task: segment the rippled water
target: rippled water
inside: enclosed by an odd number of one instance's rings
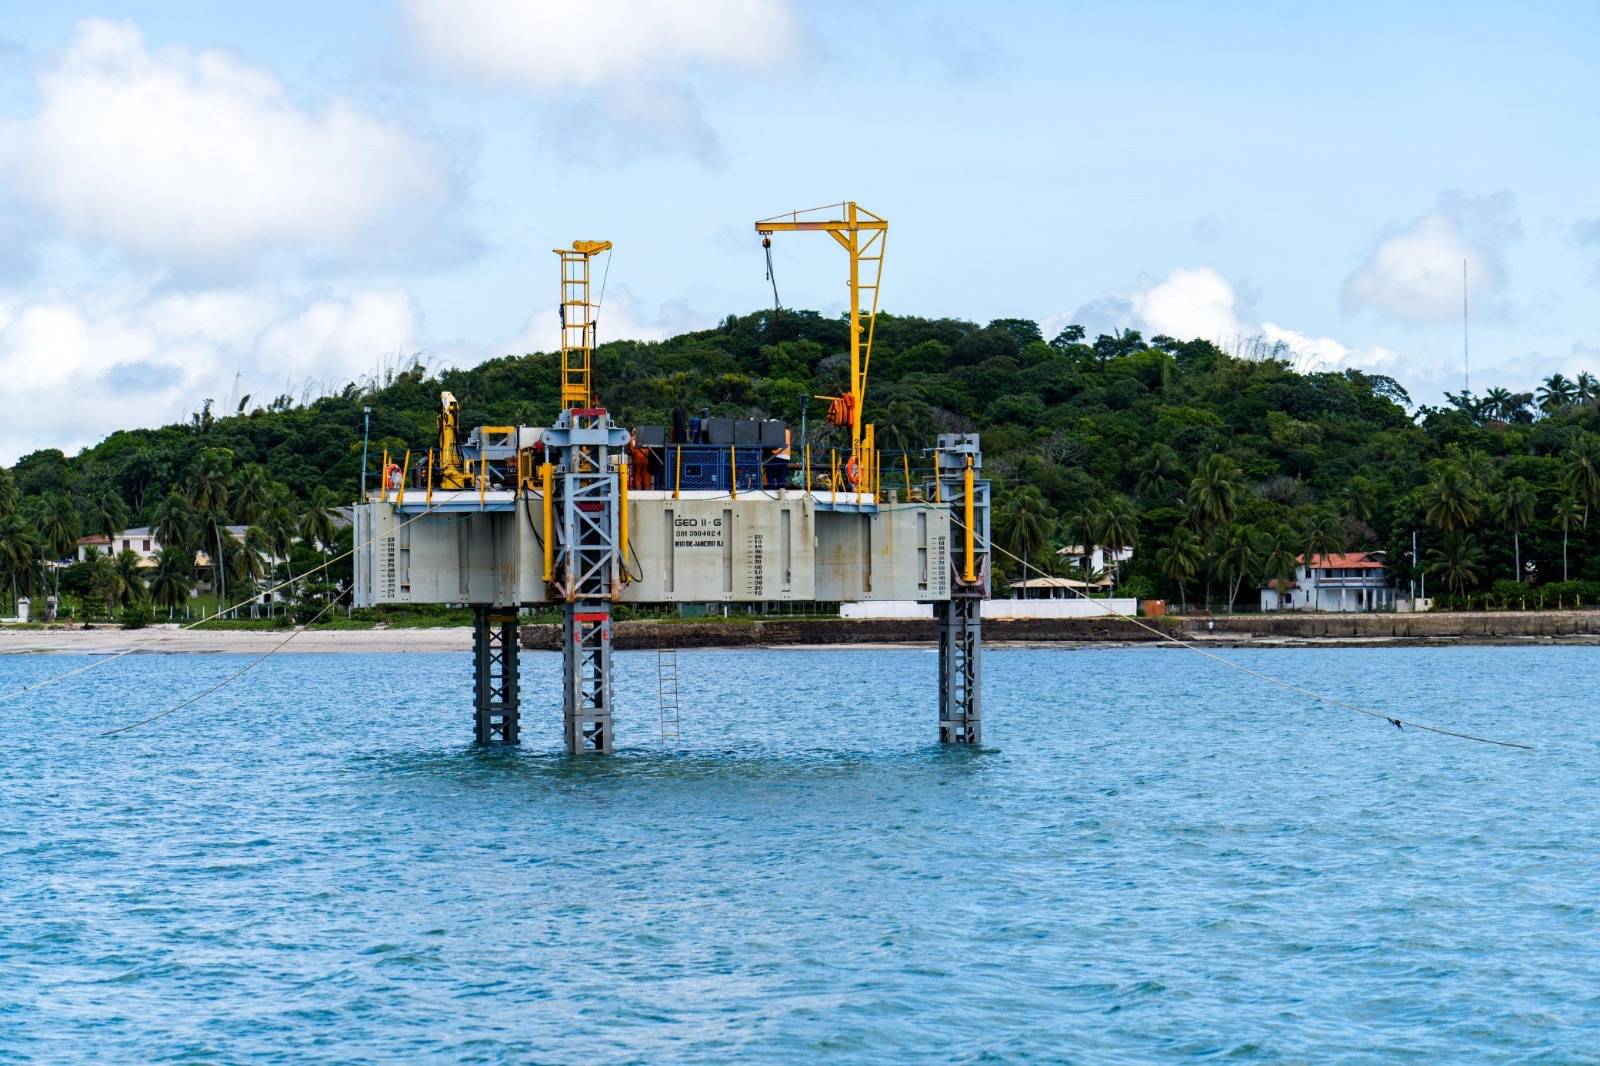
[[[933,742],[934,655],[918,650],[682,652],[684,750],[665,751],[656,735],[653,654],[620,654],[621,754],[608,761],[561,757],[556,656],[525,654],[525,748],[511,753],[470,748],[468,659],[458,655],[289,655],[267,660],[251,680],[146,729],[102,741],[93,732],[154,712],[238,668],[241,657],[131,656],[0,709],[0,1061],[939,1061],[1374,1058],[1593,1061],[1600,1046],[1599,844],[1592,649],[1551,648],[1238,650],[1239,661],[1410,716],[1538,743],[1532,754],[1410,733],[1308,703],[1176,650],[989,650],[985,664],[986,750],[942,750]],[[74,665],[70,657],[0,657],[0,690]]]

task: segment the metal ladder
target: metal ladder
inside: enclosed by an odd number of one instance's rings
[[[662,742],[674,742],[681,739],[680,728],[677,657],[675,649],[658,649],[658,698]]]

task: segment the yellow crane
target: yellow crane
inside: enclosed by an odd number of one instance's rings
[[[436,420],[439,438],[439,457],[438,468],[434,475],[438,489],[459,490],[473,487],[476,479],[465,469],[460,450],[459,416],[460,412],[459,404],[451,392],[443,391],[440,395],[441,409]]]
[[[755,230],[769,246],[772,233],[819,231],[830,234],[849,255],[850,327],[850,379],[847,394],[837,397],[819,397],[830,401],[829,422],[850,428],[851,462],[861,481],[873,481],[873,426],[863,426],[862,412],[869,370],[888,225],[887,220],[851,202],[798,211],[755,222]],[[871,291],[870,307],[863,313],[863,293]]]
[[[590,300],[590,263],[593,257],[612,248],[611,241],[578,240],[568,249],[553,249],[561,261],[561,400],[562,410],[593,408],[592,369],[595,315],[599,304]]]

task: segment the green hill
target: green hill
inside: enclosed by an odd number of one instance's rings
[[[905,449],[920,466],[936,432],[975,430],[983,434],[986,473],[997,485],[996,537],[1003,546],[1061,572],[1052,545],[1127,541],[1137,549],[1121,580],[1128,591],[1223,605],[1236,590],[1241,607],[1254,604],[1256,584],[1285,572],[1300,551],[1385,549],[1403,585],[1412,532],[1419,531],[1431,588],[1505,598],[1519,559],[1534,562],[1536,584],[1561,581],[1565,540],[1571,578],[1600,579],[1587,515],[1600,501],[1600,401],[1593,379],[1550,378],[1536,399],[1499,389],[1413,410],[1394,380],[1361,372],[1299,373],[1274,353],[1233,356],[1208,343],[1127,334],[1088,341],[1076,327],[1047,340],[1031,320],[967,321],[882,315],[879,320],[866,413],[878,428],[887,487]],[[306,513],[353,500],[360,477],[362,405],[372,405],[372,454],[432,444],[438,391],[448,388],[462,403],[463,424],[548,424],[558,406],[556,356],[535,353],[434,372],[415,366],[372,388],[355,386],[303,406],[288,401],[223,416],[198,411],[187,424],[118,432],[76,456],[39,450],[0,475],[0,573],[20,591],[39,584],[39,559],[65,553],[78,534],[136,525],[192,530],[194,544],[215,543],[214,525],[229,520],[259,526],[258,547],[304,531]],[[808,312],[762,312],[660,342],[607,342],[595,356],[599,398],[624,424],[670,423],[672,407],[799,420],[804,396],[844,389],[846,324]],[[836,444],[812,402],[812,437],[820,449]]]

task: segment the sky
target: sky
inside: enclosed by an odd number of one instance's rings
[[[787,0],[391,0],[41,4],[0,0],[0,464],[43,447],[74,451],[115,429],[184,420],[203,404],[308,397],[418,357],[434,368],[555,346],[558,248],[580,238],[613,240],[600,339],[658,338],[771,305],[754,219],[851,198],[891,221],[882,305],[891,312],[972,319],[1031,317],[1050,335],[1066,324],[1213,340],[1234,351],[1279,344],[1303,368],[1389,373],[1425,404],[1463,386],[1530,389],[1551,372],[1600,371],[1600,1],[1486,4],[875,3]],[[847,303],[844,256],[820,234],[777,237],[774,266],[784,305],[839,313]]]

